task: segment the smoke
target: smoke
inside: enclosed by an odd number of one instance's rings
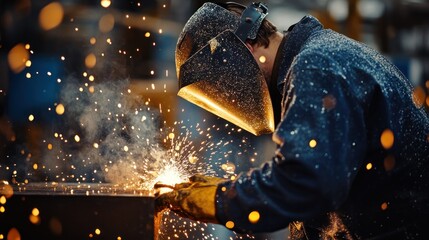
[[[198,119],[187,113],[183,115],[189,119],[175,122],[173,127],[163,126],[165,115],[170,111],[161,111],[160,103],[153,103],[147,96],[153,95],[154,88],[147,88],[148,94],[133,92],[129,80],[106,80],[99,82],[70,77],[63,82],[58,103],[63,105],[65,110],[63,114],[58,115],[58,122],[45,130],[43,142],[44,148],[38,168],[30,170],[32,180],[62,182],[87,183],[112,183],[128,189],[142,189],[151,190],[155,182],[163,175],[184,181],[193,174],[204,174],[228,178],[235,175],[236,171],[251,164],[256,156],[255,149],[239,129],[226,123],[217,125],[212,122]],[[172,172],[177,174],[172,177]],[[252,161],[242,161],[248,159]]]
[[[166,129],[161,125],[162,121],[159,111],[150,107],[147,99],[132,92],[129,88],[129,81],[127,80],[98,83],[82,83],[70,77],[66,82],[62,89],[60,102],[64,105],[66,110],[62,118],[62,122],[54,140],[59,147],[48,153],[44,164],[49,170],[50,177],[64,181],[83,182],[106,182],[123,185],[132,188],[152,189],[153,181],[166,166],[173,165],[179,166],[187,161],[192,151],[184,152],[186,145],[177,138],[167,134],[174,129]],[[185,174],[193,169],[181,166],[181,171]]]

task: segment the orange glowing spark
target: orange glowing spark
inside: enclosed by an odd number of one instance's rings
[[[41,213],[40,212],[37,208],[33,208],[32,211],[32,215],[37,216]]]
[[[249,221],[250,222],[254,224],[258,222],[260,218],[260,215],[258,211],[252,211],[249,215],[248,217]]]
[[[8,56],[8,60],[9,66],[12,71],[16,73],[18,73],[24,69],[26,63],[29,58],[29,53],[27,49],[25,48],[23,44],[18,44],[15,46],[9,51]]]
[[[317,141],[313,139],[311,141],[310,139],[309,146],[312,148],[316,147],[317,143]]]
[[[235,225],[233,221],[228,221],[227,223],[226,221],[225,227],[230,229],[234,228],[234,224]]]
[[[91,53],[87,55],[85,59],[85,63],[86,67],[91,68],[95,67],[96,63],[96,56],[92,53]]]
[[[168,137],[171,139],[174,139],[175,135],[174,133],[169,133]]]
[[[389,149],[393,146],[394,142],[394,136],[393,132],[389,129],[385,129],[387,130],[384,130],[382,134],[381,133],[380,141],[384,149]]]
[[[372,168],[372,163],[368,163],[366,166],[366,169],[369,170]]]
[[[56,107],[56,113],[59,115],[63,115],[65,111],[65,109],[64,105],[60,103],[60,105],[59,103]]]
[[[39,23],[43,30],[49,30],[54,28],[58,26],[61,22],[63,18],[64,14],[64,12],[63,8],[61,4],[57,2],[52,2],[44,7],[41,11],[39,15]]]
[[[21,239],[21,236],[19,232],[16,228],[11,228],[8,233],[7,235],[7,239],[11,239],[16,240]]]
[[[2,195],[6,197],[7,198],[9,198],[13,196],[14,192],[13,193],[13,188],[11,187],[7,181],[0,181],[0,195]]]
[[[29,217],[29,221],[34,224],[39,224],[40,222],[40,217],[38,216],[30,215]]]

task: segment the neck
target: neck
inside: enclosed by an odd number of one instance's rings
[[[278,32],[276,32],[276,33],[272,35],[270,39],[270,43],[269,47],[271,52],[270,53],[270,64],[269,69],[272,74],[274,64],[276,59],[277,53],[281,43],[284,36],[282,33]]]
[[[269,39],[269,43],[268,47],[262,46],[253,46],[253,54],[259,66],[264,73],[264,75],[267,81],[270,81],[272,72],[273,71],[273,67],[278,49],[283,38],[283,34],[279,32],[274,33]]]

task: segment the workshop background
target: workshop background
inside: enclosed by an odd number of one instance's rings
[[[165,155],[151,152],[156,148],[177,148],[176,140],[187,143],[193,154],[186,154],[186,168],[180,169],[184,174],[203,173],[231,178],[242,172],[259,165],[273,156],[275,147],[270,136],[254,137],[219,118],[177,97],[177,83],[174,56],[176,41],[186,21],[205,1],[155,0],[126,1],[112,0],[91,1],[75,0],[52,1],[42,0],[0,0],[0,180],[13,184],[26,184],[35,182],[116,183],[132,182],[133,187],[145,186],[157,177],[151,164],[157,165]],[[429,105],[429,11],[429,0],[266,0],[269,11],[268,18],[283,31],[309,13],[317,17],[325,26],[364,43],[382,52],[411,80],[415,87],[415,103],[427,109]],[[253,236],[236,234],[221,226],[183,220],[173,214],[169,214],[160,229],[159,239],[285,239],[288,230]],[[133,124],[133,117],[127,115],[136,115],[145,125],[141,127]],[[0,239],[18,235],[0,231]],[[138,177],[128,176],[128,167]],[[87,238],[97,238],[97,234],[89,234]],[[252,1],[237,1],[246,5]],[[147,159],[141,152],[151,155]],[[8,209],[0,209],[0,215]]]

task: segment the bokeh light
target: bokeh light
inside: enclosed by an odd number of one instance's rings
[[[371,170],[372,168],[372,163],[368,163],[366,166],[367,171],[368,170]]]
[[[101,0],[100,3],[101,6],[105,8],[107,8],[111,5],[111,1],[109,0]]]
[[[85,59],[85,66],[88,68],[94,68],[96,64],[97,60],[95,55],[92,53],[91,53],[87,55]]]
[[[13,72],[18,73],[22,71],[26,66],[26,63],[29,59],[29,53],[28,51],[23,44],[17,44],[9,51],[8,56],[8,63],[10,68]]]
[[[58,2],[52,2],[44,7],[40,12],[39,17],[39,23],[42,29],[46,30],[50,30],[56,27],[61,24],[64,15],[64,11],[62,5]]]
[[[314,139],[313,139],[309,141],[309,145],[311,148],[315,148],[317,145],[317,141]]]
[[[227,221],[225,225],[226,228],[230,229],[234,228],[235,225],[233,221]]]
[[[113,28],[115,23],[115,19],[113,15],[111,14],[107,14],[103,16],[102,16],[99,21],[99,30],[104,33],[110,32]]]
[[[389,129],[385,129],[382,133],[380,139],[381,144],[385,150],[389,149],[393,146],[394,142],[394,136],[393,132]]]
[[[383,211],[387,209],[388,207],[388,203],[387,202],[383,202],[381,205],[381,210],[383,210]]]
[[[7,236],[7,240],[21,240],[21,236],[19,231],[17,231],[19,230],[15,228],[11,228],[8,233]]]
[[[384,160],[384,167],[386,171],[392,171],[394,169],[396,162],[395,157],[392,155],[388,155]]]
[[[260,219],[260,213],[257,211],[252,211],[248,216],[249,222],[251,222],[253,224],[257,223]]]
[[[65,109],[64,105],[60,103],[60,104],[57,105],[55,109],[55,110],[58,115],[63,115],[65,111]]]

